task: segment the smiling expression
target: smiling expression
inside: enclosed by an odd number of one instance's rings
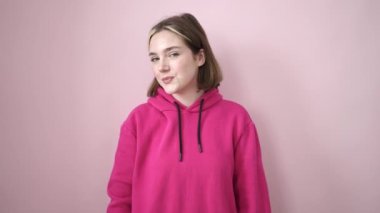
[[[185,43],[181,37],[174,33],[167,30],[162,30],[151,37],[149,48],[149,55],[152,65],[155,78],[161,87],[169,94],[184,95],[198,91],[197,82],[197,75],[199,71],[199,67],[203,65],[205,61],[203,50],[201,50],[195,55]]]

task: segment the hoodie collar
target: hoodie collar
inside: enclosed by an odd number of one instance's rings
[[[206,110],[215,104],[219,101],[222,100],[222,96],[219,92],[218,88],[213,88],[209,90],[204,92],[195,102],[188,107],[187,107],[178,101],[170,94],[166,93],[162,87],[158,87],[156,96],[148,98],[148,103],[152,104],[154,107],[161,111],[177,111],[175,103],[178,103],[181,109],[184,110],[191,112],[199,112],[199,106],[202,99],[204,99],[203,107],[202,107],[204,112]]]

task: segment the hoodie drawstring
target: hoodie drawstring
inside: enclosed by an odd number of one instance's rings
[[[182,161],[183,156],[182,145],[183,141],[182,136],[182,125],[181,112],[179,104],[176,102],[174,102],[176,106],[178,114],[178,118],[179,136],[179,161]],[[201,141],[201,116],[203,108],[204,99],[201,99],[199,111],[198,124],[197,132],[198,144],[198,148],[200,153],[204,152],[203,151],[203,149]]]
[[[202,153],[203,151],[201,140],[201,117],[203,105],[204,99],[202,99],[200,103],[199,113],[198,124],[198,144],[199,152]]]
[[[181,122],[182,124],[181,117],[181,113],[179,104],[176,102],[174,102],[177,108],[178,115],[178,119],[179,133],[179,161],[182,161],[182,129]]]

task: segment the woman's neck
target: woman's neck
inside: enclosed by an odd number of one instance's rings
[[[187,107],[188,107],[194,103],[204,92],[204,90],[198,90],[194,91],[185,93],[174,93],[173,96],[175,99]]]

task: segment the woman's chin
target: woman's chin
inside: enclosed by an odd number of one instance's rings
[[[175,93],[176,93],[176,89],[169,86],[163,86],[164,91],[168,94],[172,94],[171,95]]]

